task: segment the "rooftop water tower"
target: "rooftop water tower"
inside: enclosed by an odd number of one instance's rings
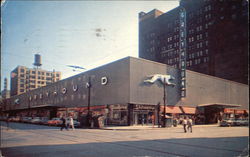
[[[41,67],[42,63],[41,65],[41,56],[39,54],[35,54],[35,59],[33,65],[37,67],[35,68],[37,68]]]

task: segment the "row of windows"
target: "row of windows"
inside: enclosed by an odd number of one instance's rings
[[[47,73],[39,71],[38,70],[38,75],[45,75],[46,73],[46,76],[54,76],[54,74],[46,72]],[[24,69],[20,69],[20,73],[25,73],[25,70]],[[31,71],[30,70],[31,74],[36,74],[36,71]],[[60,74],[56,74],[56,77],[60,77]],[[26,74],[29,74],[29,71],[27,71]],[[23,75],[25,74],[20,74]]]
[[[203,63],[207,63],[209,61],[209,57],[206,57],[202,58],[198,58],[194,60],[190,60],[186,62],[187,67],[188,67],[199,64]],[[179,60],[179,58],[173,58],[175,59],[171,59],[167,60],[167,64],[171,65],[176,68],[178,67],[178,64],[177,64]]]
[[[176,58],[170,59],[167,60],[167,64],[171,64],[175,63],[179,61],[179,58],[177,56]]]
[[[211,5],[207,5],[209,6],[205,6],[204,11],[206,12],[212,10],[212,9]]]
[[[213,10],[212,9],[211,5],[207,5],[209,6],[205,6],[205,7],[200,9],[196,11],[196,15],[198,16],[202,14],[203,12],[203,8],[205,13],[206,12]],[[194,18],[194,14],[195,16],[194,12],[190,12],[189,14],[189,18]]]
[[[205,41],[197,42],[195,46],[195,44],[189,46],[188,49],[190,50],[203,48],[204,47],[204,43],[207,48],[209,44],[209,42],[207,40],[204,42]]]
[[[32,79],[36,79],[36,76],[26,76],[27,79],[30,79],[28,78]],[[45,78],[45,77],[38,76],[37,79],[39,79],[44,80]],[[25,79],[25,77],[22,73],[20,76],[20,78]],[[46,76],[46,80],[52,80],[52,78],[51,77],[47,77]],[[59,76],[56,77],[59,79]]]
[[[198,58],[194,60],[190,60],[186,62],[186,63],[188,67],[199,64],[204,63],[205,63],[209,62],[209,57],[205,57],[201,58]]]
[[[206,49],[205,52],[203,51],[202,50],[195,53],[192,53],[188,55],[189,59],[192,59],[196,57],[200,57],[204,55],[208,55],[208,49]]]

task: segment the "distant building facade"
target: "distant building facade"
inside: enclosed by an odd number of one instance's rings
[[[8,80],[6,77],[4,80],[4,88],[2,92],[1,93],[2,99],[6,99],[10,98],[10,90],[8,90]]]
[[[164,13],[155,9],[147,13],[141,12],[139,14],[139,57],[142,58],[170,65],[177,68],[180,68],[180,36],[185,34],[185,60],[186,68],[190,70],[242,83],[248,84],[248,4],[248,0],[239,0],[235,1],[231,0],[227,1],[223,0],[180,0],[180,6],[168,12]],[[185,9],[185,23],[180,22],[180,10]],[[181,34],[180,29],[181,24],[185,25],[185,30],[184,34]]]
[[[61,79],[61,72],[51,71],[44,70],[39,68],[28,68],[24,66],[17,66],[11,73],[11,96],[18,95],[32,90],[40,87],[45,86],[58,81]]]

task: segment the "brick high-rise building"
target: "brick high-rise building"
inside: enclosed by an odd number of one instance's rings
[[[40,55],[36,54],[35,57],[35,61],[34,65],[37,67],[33,68],[28,68],[24,66],[17,66],[11,73],[11,96],[16,95],[18,95],[37,88],[48,85],[55,82],[59,81],[61,78],[61,72],[51,71],[44,70],[40,68],[41,64],[41,60]]]
[[[180,32],[180,10],[184,9],[186,14],[185,25],[185,52],[186,68],[190,70],[242,83],[248,84],[248,0],[181,0],[179,6],[172,10],[165,13],[155,9],[147,13],[141,12],[139,14],[139,57],[167,64],[179,68],[180,66]]]
[[[48,85],[61,79],[61,72],[50,71],[42,70],[44,69],[33,68],[29,68],[22,66],[18,66],[18,67],[14,69],[11,73],[11,96],[16,95],[18,95],[34,89],[37,88]]]

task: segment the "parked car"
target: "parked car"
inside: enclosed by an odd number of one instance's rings
[[[15,122],[20,122],[21,121],[21,117],[19,116],[15,116],[17,117],[12,117],[11,116],[10,121]]]
[[[61,124],[62,124],[62,122],[60,118],[53,118],[47,122],[48,125],[57,126]]]
[[[229,119],[224,119],[220,122],[220,126],[235,126],[236,124],[236,120],[233,118],[227,118]]]
[[[239,118],[241,119],[236,119],[235,125],[240,126],[247,126],[248,124],[248,119],[244,118]]]
[[[30,123],[32,119],[32,117],[22,117],[20,121],[24,123]]]
[[[48,123],[49,118],[47,117],[41,117],[41,120],[39,124],[45,125],[49,124]]]
[[[7,120],[7,116],[0,116],[0,120],[2,121],[6,121]]]
[[[41,120],[41,118],[39,117],[34,117],[30,122],[34,124],[40,124]]]

